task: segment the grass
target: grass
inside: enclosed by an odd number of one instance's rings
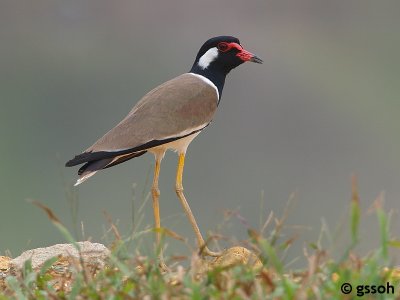
[[[394,267],[389,254],[389,248],[400,248],[400,241],[391,237],[389,230],[390,216],[383,208],[383,197],[379,196],[372,207],[378,221],[380,232],[380,245],[363,256],[357,254],[356,247],[359,243],[359,230],[361,215],[357,186],[354,179],[349,213],[349,245],[335,260],[329,250],[324,248],[320,240],[304,248],[304,256],[308,266],[301,270],[292,270],[284,261],[285,254],[296,239],[283,240],[282,229],[288,216],[287,210],[280,219],[271,214],[267,219],[260,230],[249,229],[249,238],[245,246],[258,256],[262,264],[261,268],[246,264],[217,265],[206,270],[200,267],[202,260],[196,255],[186,259],[191,267],[185,268],[173,258],[168,259],[174,271],[166,274],[160,271],[156,263],[157,251],[145,256],[140,253],[133,253],[128,249],[133,237],[123,239],[115,226],[110,224],[115,234],[115,239],[110,247],[112,252],[106,268],[101,270],[90,268],[80,261],[76,267],[71,269],[60,284],[54,284],[54,264],[58,258],[47,261],[40,270],[33,270],[29,260],[25,265],[21,275],[17,276],[8,276],[5,280],[6,286],[0,293],[0,299],[227,299],[351,299],[355,298],[370,299],[400,299],[400,271]],[[68,242],[74,243],[73,237],[50,210],[39,203],[34,203],[45,211],[50,219],[60,231]],[[351,287],[352,291],[346,294]]]

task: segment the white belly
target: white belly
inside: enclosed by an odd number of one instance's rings
[[[186,153],[187,148],[192,141],[200,132],[200,131],[188,136],[168,143],[161,145],[148,149],[148,151],[156,155],[164,155],[164,154],[168,149],[180,153]]]

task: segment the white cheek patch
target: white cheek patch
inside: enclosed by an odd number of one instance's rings
[[[205,69],[218,57],[218,49],[215,47],[210,49],[207,52],[200,57],[198,64],[199,67],[204,70]]]

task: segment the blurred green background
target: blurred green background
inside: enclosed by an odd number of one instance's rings
[[[265,219],[271,210],[281,215],[291,193],[295,193],[295,203],[286,225],[303,225],[292,256],[301,256],[303,244],[317,239],[323,219],[331,226],[332,231],[345,220],[350,197],[350,179],[352,172],[358,175],[362,208],[366,210],[381,191],[385,191],[386,208],[399,209],[400,181],[400,80],[400,5],[398,1],[299,1],[240,1],[236,0],[210,1],[163,1],[47,0],[25,1],[1,0],[0,5],[0,129],[1,135],[0,202],[0,255],[9,250],[14,257],[26,249],[65,241],[39,209],[25,200],[36,199],[50,207],[69,228],[84,225],[85,236],[101,242],[107,223],[103,215],[103,209],[114,218],[123,234],[128,234],[131,225],[132,185],[136,184],[136,208],[141,204],[142,193],[148,193],[154,157],[148,155],[100,173],[78,188],[79,204],[77,222],[72,221],[67,195],[76,177],[76,169],[65,169],[64,163],[87,147],[118,122],[147,91],[161,83],[190,69],[198,49],[206,39],[218,35],[235,35],[246,48],[264,60],[264,65],[244,64],[228,76],[219,110],[213,123],[189,146],[184,179],[186,194],[203,232],[217,229],[223,222],[225,210],[236,210],[253,227],[258,228],[260,217]],[[173,190],[176,154],[168,153],[163,163],[160,182],[163,225],[192,240],[193,234]],[[374,217],[369,215],[362,223],[362,239],[366,248],[377,245],[379,240]],[[229,237],[246,238],[246,228],[238,218],[232,218],[220,231]],[[144,225],[153,223],[150,200],[144,207]],[[169,240],[172,249],[185,254],[181,243]],[[399,225],[394,217],[394,228]]]

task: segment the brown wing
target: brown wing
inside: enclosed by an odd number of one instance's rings
[[[206,126],[212,119],[217,108],[218,98],[216,91],[213,87],[196,76],[189,74],[183,74],[159,86],[148,93],[139,101],[125,118],[90,147],[85,152],[66,164],[73,165],[88,161],[97,160],[108,156],[103,154],[111,152],[130,153],[129,149],[135,149],[135,151],[141,151],[152,145],[152,141],[158,141],[161,145],[165,139],[166,142],[185,136],[192,131],[198,130],[202,126]]]

